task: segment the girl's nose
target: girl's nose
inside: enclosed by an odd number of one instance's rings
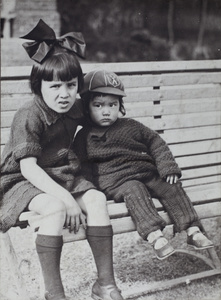
[[[67,98],[69,96],[69,92],[67,86],[65,85],[63,85],[60,90],[60,97],[63,98]]]

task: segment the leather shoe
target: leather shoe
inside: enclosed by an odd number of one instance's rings
[[[67,298],[63,295],[54,295],[52,294],[47,291],[45,293],[45,299],[48,300],[67,300]]]
[[[93,286],[92,288],[92,292],[91,297],[95,300],[124,300],[120,292],[120,291],[116,285],[112,284],[104,286],[102,286],[96,281]]]
[[[214,247],[214,245],[203,233],[199,231],[195,231],[194,233],[189,236],[187,236],[187,244],[197,250],[201,250],[210,248]]]
[[[162,260],[167,258],[175,252],[175,250],[172,246],[167,240],[167,243],[165,245],[160,248],[155,248],[156,243],[159,239],[163,238],[164,240],[165,238],[164,236],[160,236],[156,238],[151,244],[155,253],[155,254],[159,260]]]

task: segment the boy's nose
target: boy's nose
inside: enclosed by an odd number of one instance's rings
[[[110,111],[109,108],[104,108],[103,111],[103,115],[110,115]]]

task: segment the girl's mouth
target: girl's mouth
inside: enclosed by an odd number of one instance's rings
[[[67,107],[69,103],[68,101],[59,101],[59,105],[63,108]]]

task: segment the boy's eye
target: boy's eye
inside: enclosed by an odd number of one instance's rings
[[[116,102],[112,103],[111,102],[110,107],[115,107],[119,104]]]

